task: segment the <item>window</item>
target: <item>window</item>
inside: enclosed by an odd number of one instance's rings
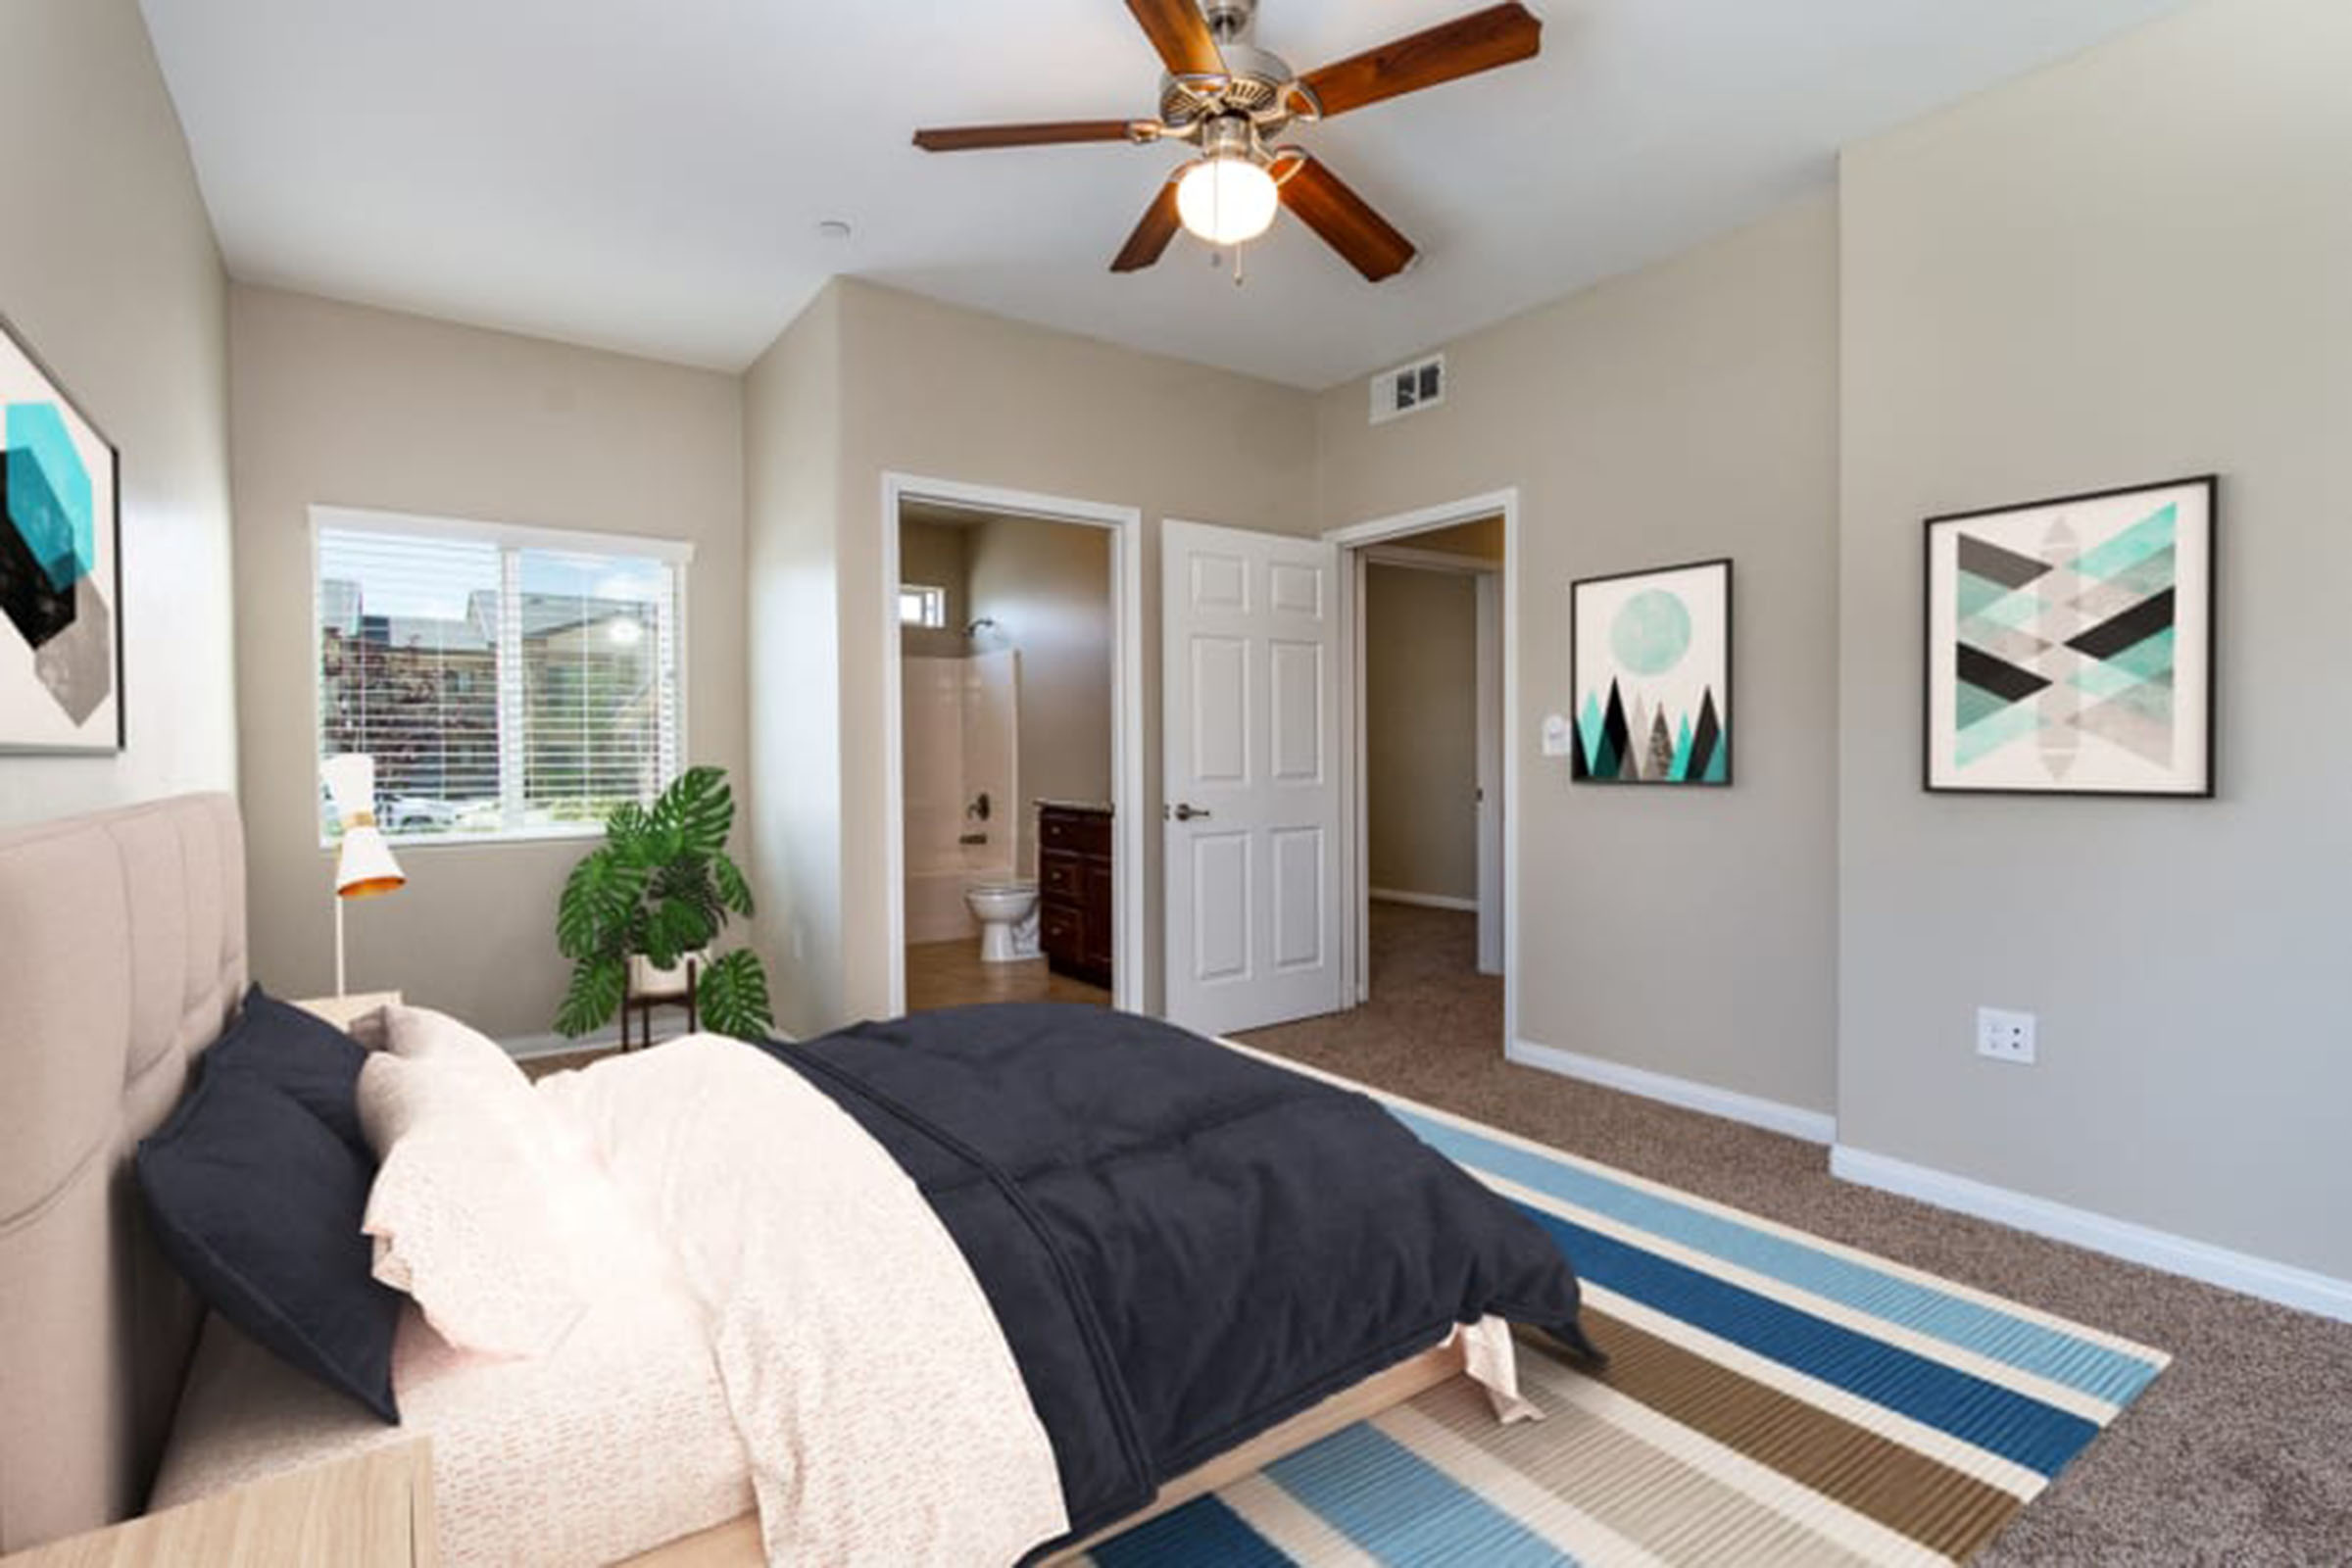
[[[386,832],[406,839],[594,834],[616,806],[650,801],[680,769],[683,568],[691,554],[680,544],[316,509],[319,755],[364,752],[376,759],[377,819]]]
[[[946,592],[942,587],[903,583],[899,596],[899,617],[902,625],[928,628],[945,628],[947,612]]]

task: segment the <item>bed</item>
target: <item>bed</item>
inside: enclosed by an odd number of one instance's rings
[[[564,1497],[571,1522],[538,1527],[538,1560],[717,1565],[779,1555],[765,1425],[746,1421],[747,1390],[772,1380],[790,1400],[800,1380],[757,1376],[793,1315],[729,1313],[746,1276],[713,1290],[702,1274],[768,1267],[738,1238],[771,1200],[702,1221],[709,1195],[665,1223],[705,1237],[701,1253],[677,1237],[678,1279],[599,1298],[547,1366],[455,1356],[413,1312],[400,1323],[402,1427],[383,1427],[259,1350],[205,1309],[158,1250],[126,1166],[134,1145],[164,1123],[246,990],[242,845],[233,802],[195,796],[2,835],[0,839],[0,1544],[9,1550],[105,1524],[165,1502],[420,1428],[432,1434],[445,1555],[466,1562],[466,1496],[485,1517],[535,1492]],[[790,1144],[842,1140],[828,1162],[774,1171],[778,1183],[878,1154],[924,1203],[999,1333],[1027,1414],[1043,1430],[1066,1528],[1004,1557],[1053,1561],[1494,1356],[1509,1354],[1499,1321],[1466,1309],[1401,1338],[1376,1306],[1346,1353],[1325,1345],[1359,1328],[1346,1313],[1299,1319],[1272,1251],[1250,1264],[1274,1277],[1247,1289],[1149,1257],[1151,1234],[1189,1234],[1241,1163],[1268,1158],[1261,1139],[1216,1152],[1298,1078],[1131,1020],[1092,1054],[1054,1040],[1056,1019],[996,1016],[872,1025],[774,1053],[715,1042],[635,1054],[621,1075],[586,1073],[568,1094],[584,1118],[602,1114],[666,1162],[643,1188],[650,1203],[674,1185],[685,1118],[774,1115],[768,1095],[808,1102]],[[1574,1342],[1574,1277],[1541,1271],[1530,1253],[1475,1292],[1509,1300]],[[637,1502],[627,1532],[599,1533],[601,1509],[626,1514],[623,1456],[657,1445],[684,1485]],[[1191,1103],[1187,1121],[1158,1126],[1108,1098],[1157,1071],[1149,1101]],[[1348,1127],[1351,1112],[1317,1098],[1276,1143],[1313,1142],[1310,1121]],[[883,1434],[918,1452],[929,1416],[888,1411]],[[509,1429],[448,1442],[485,1401],[506,1411]],[[589,1385],[612,1392],[595,1412],[543,1401]],[[661,1137],[633,1131],[668,1094],[680,1119]],[[524,1448],[559,1450],[545,1472],[504,1471]],[[1063,1168],[1071,1143],[1107,1146],[1075,1178]],[[1199,1172],[1135,1173],[1176,1149]],[[700,1321],[712,1348],[700,1362],[682,1336]],[[1433,1217],[1461,1216],[1443,1193],[1427,1199]],[[1383,1246],[1358,1215],[1355,1247]]]

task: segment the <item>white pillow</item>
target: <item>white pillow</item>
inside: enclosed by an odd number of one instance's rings
[[[362,1069],[357,1098],[364,1132],[380,1162],[362,1226],[375,1241],[374,1276],[415,1298],[433,1329],[460,1348],[512,1357],[542,1355],[559,1344],[589,1304],[596,1236],[620,1200],[573,1135],[540,1104],[517,1070],[512,1087],[462,1050],[401,1055],[396,1018],[393,1051],[371,1055]]]
[[[345,1032],[368,1052],[379,1052],[388,1048],[389,1014],[391,1004],[370,1009],[352,1018],[344,1027]]]
[[[392,1004],[383,1008],[385,1047],[394,1056],[460,1065],[509,1082],[513,1087],[528,1092],[529,1080],[505,1050],[494,1041],[453,1017],[428,1008]]]

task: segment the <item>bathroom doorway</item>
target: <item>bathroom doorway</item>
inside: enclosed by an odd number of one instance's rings
[[[894,753],[898,807],[892,993],[904,1012],[984,1002],[1050,1001],[1111,1005],[1128,993],[1122,894],[1140,880],[1140,859],[1124,851],[1121,815],[1123,745],[1122,554],[1131,554],[1127,512],[906,479],[888,487]]]

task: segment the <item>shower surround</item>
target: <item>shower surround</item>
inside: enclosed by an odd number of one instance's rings
[[[902,660],[906,867],[906,940],[910,944],[976,939],[979,929],[963,899],[971,883],[1013,878],[1018,821],[1018,653],[1004,649],[958,658],[907,657]]]

